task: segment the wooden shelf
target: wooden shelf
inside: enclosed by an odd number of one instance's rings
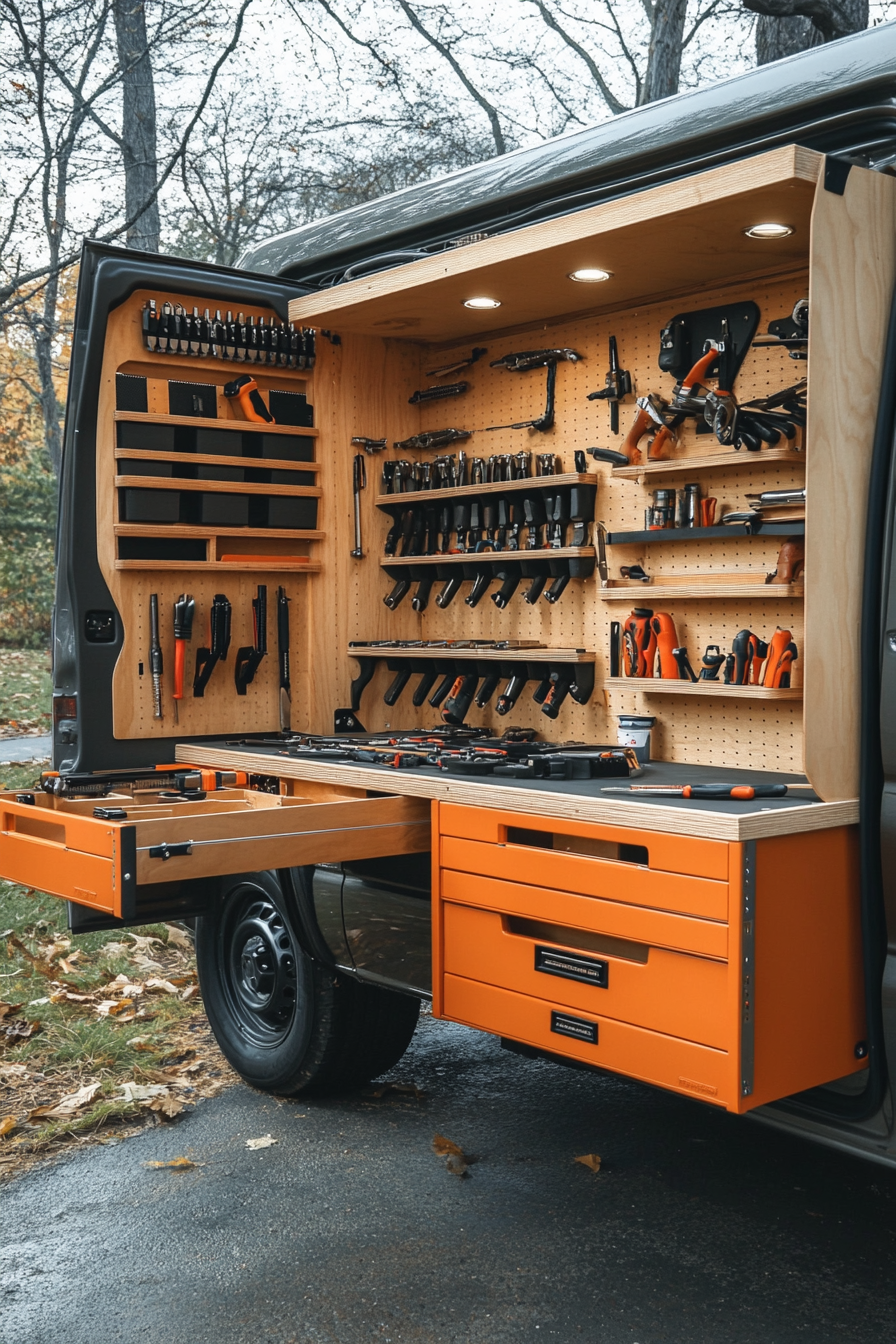
[[[773,536],[803,536],[805,531],[805,521],[801,519],[790,522],[765,522],[757,532],[747,532],[742,524],[720,525],[711,527],[671,528],[608,533],[606,540],[607,545],[632,545],[728,539],[740,540],[746,538],[752,539]]]
[[[270,562],[235,562],[207,561],[115,560],[114,565],[115,570],[161,571],[220,572],[287,572],[298,575],[319,573],[323,567],[319,561],[311,561],[299,563],[288,563],[284,557],[270,556]]]
[[[181,490],[214,493],[252,494],[268,496],[311,497],[321,497],[323,492],[320,486],[297,486],[183,478],[123,475],[114,477],[114,486],[124,488]]]
[[[613,467],[612,478],[639,481],[677,475],[690,475],[705,470],[763,467],[770,464],[781,465],[805,466],[806,453],[792,448],[783,449],[775,448],[756,453],[744,450],[698,454],[671,460],[645,463],[637,466]]]
[[[485,334],[528,326],[538,330],[554,319],[595,311],[616,312],[675,294],[693,294],[767,275],[788,274],[808,265],[811,215],[822,155],[792,144],[608,201],[290,300],[290,321],[357,333],[427,342],[481,341]],[[745,229],[760,218],[785,219],[794,231],[788,237],[772,242],[747,238]],[[578,267],[605,267],[611,277],[602,284],[577,284],[568,278]],[[502,305],[496,310],[472,310],[463,305],[475,293],[493,297]],[[489,358],[515,348],[512,334]],[[558,379],[561,389],[570,372],[564,367]],[[603,375],[602,363],[591,386]]]
[[[126,421],[135,423],[156,424],[216,429],[220,428],[261,433],[282,434],[305,437],[317,437],[320,431],[316,428],[251,422],[243,419],[216,417],[186,416],[147,412],[114,411],[114,421]]]
[[[347,652],[350,657],[399,658],[425,658],[457,660],[464,659],[474,660],[513,661],[557,663],[595,663],[596,653],[582,649],[560,648],[549,648],[542,646],[501,649],[487,647],[478,649],[456,648],[449,644],[442,647],[422,647],[418,648],[382,645],[370,646],[349,644]]]
[[[284,529],[280,528],[222,527],[180,524],[116,523],[113,530],[115,536],[128,536],[200,539],[218,537],[259,538],[279,538],[297,541],[322,541],[328,534],[319,530]]]
[[[671,679],[612,677],[604,680],[603,686],[606,691],[634,691],[649,695],[673,695],[697,697],[712,697],[778,701],[800,701],[803,695],[802,688],[779,689],[750,685],[746,686],[730,685],[720,682],[704,682],[675,681]]]
[[[676,581],[664,582],[660,577],[650,584],[635,584],[611,581],[607,587],[600,587],[599,596],[604,602],[623,601],[642,606],[665,600],[683,599],[715,600],[736,598],[787,599],[801,599],[804,595],[804,584],[767,584],[752,575],[746,577],[746,581],[741,582],[733,575],[729,577],[719,576],[703,584],[696,575],[690,582],[683,577]]]
[[[120,367],[122,372],[132,372],[134,365],[138,363],[152,368],[152,376],[188,381],[183,375],[190,369],[198,373],[221,373],[221,383],[230,381],[242,372],[250,372],[253,377],[263,380],[260,384],[266,390],[269,381],[287,382],[291,390],[295,380],[308,380],[313,378],[314,369],[302,369],[208,356],[195,356],[165,352],[158,353],[147,350],[141,345],[142,359],[129,361]]]
[[[116,448],[114,455],[117,460],[127,459],[132,460],[187,463],[209,465],[230,465],[252,469],[305,471],[315,473],[321,472],[321,465],[317,462],[309,462],[286,459],[272,459],[220,454],[204,454],[181,452],[166,452],[150,450]]]
[[[496,496],[523,491],[530,492],[534,489],[545,490],[559,486],[567,487],[578,484],[586,484],[597,487],[599,478],[596,474],[563,473],[550,476],[525,478],[518,480],[430,490],[412,491],[377,496],[375,502],[378,507],[389,510],[405,506],[407,501],[461,499],[486,495]]]
[[[594,547],[563,547],[565,548],[509,551],[491,551],[396,557],[381,557],[380,562],[381,567],[428,565],[478,565],[482,562],[498,564],[538,561],[546,563],[553,559],[576,557],[595,558]]]

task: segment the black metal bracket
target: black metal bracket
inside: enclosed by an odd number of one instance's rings
[[[149,847],[149,858],[161,858],[164,862],[173,857],[188,856],[192,854],[192,841],[171,843],[163,842],[158,845]]]

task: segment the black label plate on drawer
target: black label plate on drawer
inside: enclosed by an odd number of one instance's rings
[[[594,1044],[598,1044],[598,1023],[554,1010],[551,1014],[551,1029],[553,1033]]]
[[[562,951],[544,946],[535,946],[535,970],[540,972],[589,984],[602,988],[608,988],[608,961]]]

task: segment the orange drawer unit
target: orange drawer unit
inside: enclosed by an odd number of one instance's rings
[[[739,1113],[862,1069],[865,1052],[855,827],[736,843],[438,803],[434,805],[434,1013],[532,1047],[695,1096]]]
[[[364,797],[363,791],[333,787],[317,798],[275,795],[245,789],[219,790],[200,801],[166,798],[154,790],[84,799],[61,798],[44,793],[0,794],[0,871],[6,879],[44,890],[106,915],[132,920],[141,914],[141,893],[180,883],[257,870],[424,851],[429,848],[430,807],[422,800],[399,796]]]

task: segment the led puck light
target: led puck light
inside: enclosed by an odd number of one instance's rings
[[[757,223],[744,231],[747,237],[758,239],[777,239],[787,237],[793,233],[793,228],[785,224],[771,222]]]
[[[492,298],[481,296],[475,296],[464,301],[464,306],[471,309],[484,310],[496,309],[501,306],[500,301]]]
[[[569,273],[568,278],[574,281],[584,283],[596,283],[605,281],[611,278],[612,273],[602,268],[590,267],[592,268],[581,268]]]

